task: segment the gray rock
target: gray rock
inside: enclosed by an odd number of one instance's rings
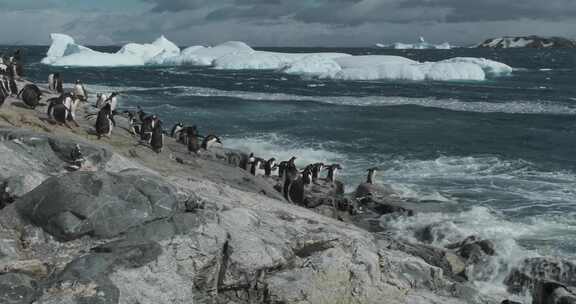
[[[552,281],[558,282],[567,286],[576,286],[576,265],[569,261],[563,259],[551,257],[538,257],[524,260],[519,266],[512,270],[504,282],[508,286],[508,290],[512,293],[518,294],[535,289],[541,282]]]
[[[563,285],[555,282],[542,282],[538,284],[533,292],[533,304],[576,304],[576,294],[574,289],[570,289]]]
[[[31,304],[38,296],[38,287],[35,281],[27,275],[15,273],[0,274],[0,303],[7,304]]]
[[[125,171],[118,174],[101,172],[75,172],[59,177],[51,178],[16,202],[15,206],[22,215],[55,237],[60,240],[67,241],[79,238],[84,235],[89,235],[99,238],[105,238],[114,237],[132,227],[148,222],[172,216],[177,210],[178,206],[176,193],[174,187],[159,178],[140,171]]]

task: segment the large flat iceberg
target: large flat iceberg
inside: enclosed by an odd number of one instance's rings
[[[285,53],[261,51],[255,50],[243,42],[230,41],[213,47],[192,46],[183,50],[162,36],[151,44],[127,44],[115,53],[104,53],[76,44],[73,38],[63,34],[51,34],[53,42],[42,63],[57,66],[128,66],[161,65],[169,66],[182,65],[205,66],[225,70],[272,70],[287,74],[326,79],[349,80],[370,80],[451,81],[463,80],[468,81],[481,81],[491,77],[512,74],[512,68],[503,63],[481,58],[459,57],[436,62],[419,62],[400,56],[374,55],[354,56],[343,53]]]

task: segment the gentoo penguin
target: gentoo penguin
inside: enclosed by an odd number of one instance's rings
[[[273,170],[277,169],[276,160],[275,158],[272,158],[264,162],[264,166],[265,176],[270,177]]]
[[[255,176],[257,175],[257,168],[258,170],[263,162],[263,159],[259,158],[255,158],[251,165],[250,173]]]
[[[312,175],[312,181],[315,182],[316,182],[319,177],[320,173],[323,169],[324,168],[324,164],[322,163],[316,163],[312,165],[311,164],[310,168]]]
[[[85,161],[85,159],[82,153],[81,152],[80,147],[77,143],[71,151],[70,156],[70,158],[71,168],[75,170],[80,170],[82,166]]]
[[[113,127],[112,117],[112,113],[110,105],[106,104],[99,112],[97,118],[95,128],[99,140],[103,136],[110,137]]]
[[[161,121],[157,121],[154,126],[153,132],[152,132],[150,144],[152,148],[156,153],[160,153],[162,151],[164,140],[164,135]]]
[[[54,78],[55,78],[54,83],[55,81],[55,86],[56,92],[61,93],[61,95],[64,91],[63,86],[63,80],[60,74],[61,73],[55,73]]]
[[[184,128],[184,124],[181,122],[179,122],[175,124],[171,130],[170,136],[173,138],[179,138],[180,133],[183,129]]]
[[[246,162],[243,167],[244,170],[249,170],[250,165],[255,161],[255,158],[254,153],[250,153],[250,154],[246,160]]]
[[[79,100],[82,101],[87,101],[87,92],[84,85],[79,81],[81,80],[76,80],[73,92],[74,97]],[[114,109],[115,108],[111,109],[114,110]]]
[[[127,117],[128,121],[129,131],[132,136],[135,136],[140,133],[140,127],[136,122],[136,115],[134,112],[128,111],[124,111],[123,114]]]
[[[54,74],[52,73],[48,75],[48,88],[50,91],[54,91],[55,89]]]
[[[312,182],[312,171],[311,167],[306,167],[301,173],[301,175],[302,181],[304,185],[310,185]]]
[[[5,78],[5,76],[4,75],[0,75],[0,107],[5,102],[6,98],[10,95],[9,93],[9,89],[6,88],[3,81]]]
[[[151,139],[152,134],[157,117],[154,115],[144,117],[141,129],[141,140],[149,144]],[[108,102],[107,105],[111,105]]]
[[[0,209],[4,208],[8,205],[14,203],[16,197],[10,194],[10,189],[7,181],[4,181],[0,186]]]
[[[369,184],[374,184],[375,178],[375,176],[376,172],[380,169],[376,168],[371,168],[366,171],[368,172],[367,179],[366,183]]]
[[[72,122],[78,127],[80,126],[79,125],[76,120],[76,113],[79,101],[76,97],[71,94],[67,94],[64,98],[63,104],[68,110],[67,120]]]
[[[117,98],[117,96],[120,94],[116,92],[114,92],[107,98],[106,98],[104,102],[110,104],[112,112],[116,111],[118,103]]]
[[[101,109],[105,104],[106,99],[107,101],[108,96],[105,94],[101,93],[97,93],[97,95],[96,100],[97,98],[96,104],[96,108]]]
[[[277,165],[278,169],[278,177],[283,180],[284,176],[284,174],[288,165],[288,161],[282,161]]]
[[[63,103],[65,96],[63,93],[61,96],[52,98],[48,100],[47,101],[48,106],[47,110],[47,114],[50,119],[55,119],[54,114],[54,107],[58,104],[62,104],[63,106]],[[65,109],[66,111],[66,113],[64,113],[64,122],[68,115],[67,113],[67,109]]]
[[[328,171],[327,180],[332,183],[334,182],[337,174],[338,170],[340,170],[343,168],[338,164],[332,164],[334,165],[327,166],[326,169]]]
[[[187,138],[187,142],[188,151],[191,153],[195,153],[197,154],[200,149],[200,145],[198,141],[198,132],[196,126],[191,126],[193,127],[186,127],[185,130]]]
[[[222,145],[222,142],[219,137],[218,137],[214,135],[209,135],[205,137],[204,138],[202,142],[201,147],[206,150],[210,149],[212,146],[217,145]]]
[[[18,95],[18,88],[17,84],[15,80],[16,75],[12,64],[9,65],[8,74],[8,79],[11,95]]]
[[[293,182],[298,179],[299,173],[300,173],[295,164],[296,157],[292,157],[287,163],[284,174],[283,173],[284,178],[283,193],[286,199],[290,201],[289,194],[290,187]]]
[[[62,99],[58,98],[55,98],[50,100],[50,102],[48,112],[49,117],[56,121],[58,123],[62,125],[62,124],[69,128],[71,128],[70,127],[67,122],[67,117],[69,117],[69,111],[67,107],[63,104]]]
[[[25,104],[29,106],[30,108],[35,109],[35,107],[39,105],[39,102],[42,94],[40,90],[36,85],[32,84],[28,84],[18,93],[18,97],[21,97]]]

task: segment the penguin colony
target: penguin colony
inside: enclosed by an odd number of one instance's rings
[[[239,166],[254,176],[261,175],[266,178],[274,178],[279,184],[278,189],[289,202],[292,187],[297,186],[303,188],[313,184],[322,183],[332,185],[336,183],[338,174],[343,168],[338,164],[332,164],[316,163],[307,165],[301,170],[294,164],[297,158],[293,157],[288,160],[278,162],[276,158],[265,159],[257,157],[252,152]],[[72,128],[71,123],[76,127],[80,127],[76,120],[76,112],[81,102],[88,102],[89,94],[81,80],[76,80],[71,91],[64,91],[63,78],[60,73],[53,73],[48,76],[48,90],[61,95],[47,101],[47,115],[49,119],[57,124]],[[23,74],[22,55],[19,50],[11,57],[0,56],[0,107],[8,96],[16,96],[21,99],[26,106],[34,110],[40,104],[42,93],[39,87],[33,84],[27,84],[19,91],[15,80],[20,79]],[[137,111],[122,111],[123,116],[128,119],[128,131],[135,137],[139,138],[139,144],[147,145],[157,153],[161,153],[164,145],[164,136],[166,132],[163,127],[163,123],[157,115],[145,113],[138,105]],[[86,118],[96,116],[94,131],[97,138],[110,137],[116,124],[113,116],[118,115],[118,92],[114,92],[109,95],[102,93],[96,93],[96,101],[93,107],[97,109],[97,113],[87,114]],[[196,125],[187,126],[182,122],[178,122],[171,128],[169,135],[178,142],[186,145],[189,153],[197,155],[202,150],[209,150],[214,147],[222,145],[222,140],[217,136],[212,134],[201,136]],[[86,161],[78,144],[70,152],[70,170],[80,170]],[[9,199],[6,188],[7,184],[0,188],[0,209]],[[377,168],[369,168],[365,184],[374,184]],[[321,178],[321,172],[326,172],[325,178]],[[277,170],[277,175],[272,175]]]

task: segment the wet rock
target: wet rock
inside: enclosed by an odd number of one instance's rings
[[[401,251],[420,258],[429,264],[437,267],[443,269],[447,276],[458,282],[466,281],[466,277],[465,273],[466,269],[466,265],[464,259],[448,250],[423,244],[413,243],[401,240],[397,240],[385,237],[379,239],[379,246],[385,249]]]
[[[7,304],[30,304],[36,299],[39,293],[37,283],[30,277],[24,274],[18,273],[6,273],[0,275],[0,303]]]
[[[576,265],[569,261],[563,259],[551,257],[538,257],[524,260],[519,266],[512,270],[504,282],[508,286],[508,290],[512,293],[518,294],[535,289],[541,282],[552,281],[558,282],[567,286],[576,286]]]
[[[554,282],[542,282],[538,283],[533,293],[533,304],[576,304],[576,289],[567,287],[561,284]]]
[[[174,187],[159,178],[137,170],[129,170],[118,174],[101,172],[75,172],[59,177],[51,178],[35,189],[21,198],[15,205],[19,212],[34,223],[58,239],[64,241],[74,240],[88,234],[97,238],[113,237],[132,227],[148,222],[172,216],[177,210],[178,206],[176,193]]]
[[[388,185],[380,184],[373,184],[363,183],[358,186],[355,193],[356,198],[363,198],[369,196],[375,198],[387,198],[392,197],[396,194],[394,190]]]
[[[475,236],[471,236],[460,242],[452,244],[446,246],[446,248],[453,250],[461,257],[464,258],[467,264],[475,264],[481,261],[486,255],[491,256],[496,255],[495,247],[492,241],[486,240],[481,240]]]

